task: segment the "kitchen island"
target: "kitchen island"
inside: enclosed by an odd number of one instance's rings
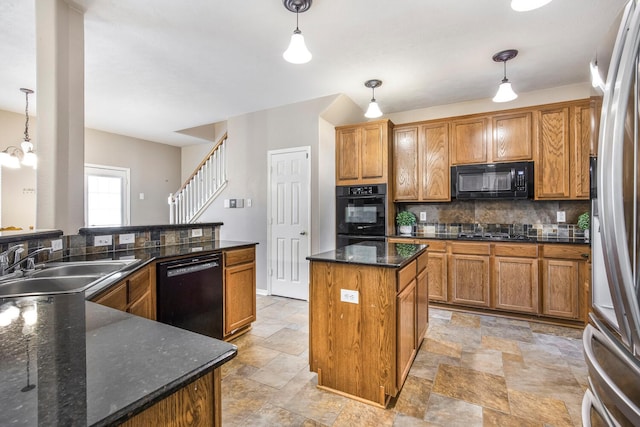
[[[118,424],[133,425],[220,425],[220,366],[234,357],[238,351],[234,345],[86,301],[84,293],[77,293],[15,298],[0,298],[0,379],[0,425],[32,426],[37,425],[79,425],[98,426]]]
[[[383,241],[369,241],[310,256],[310,293],[309,297],[310,343],[309,355],[310,370],[318,374],[318,387],[380,407],[386,407],[391,397],[396,396],[402,386],[427,329],[428,319],[427,245],[394,243]]]

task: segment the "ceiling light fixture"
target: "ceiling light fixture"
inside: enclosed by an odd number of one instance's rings
[[[364,117],[371,118],[377,118],[382,116],[383,114],[379,107],[378,103],[376,102],[375,95],[375,88],[382,86],[382,80],[373,79],[367,81],[363,84],[367,87],[372,89],[372,98],[370,102],[367,110]]]
[[[304,41],[304,37],[298,27],[298,14],[306,11],[311,7],[312,0],[283,0],[284,6],[290,11],[296,13],[296,28],[293,33],[290,43],[287,49],[283,54],[283,58],[287,61],[294,64],[303,64],[308,62],[312,59],[312,55],[307,48]]]
[[[498,91],[494,97],[492,102],[506,102],[511,101],[517,98],[518,96],[513,90],[509,81],[506,76],[506,62],[514,58],[518,53],[518,51],[514,49],[509,49],[497,53],[492,57],[495,62],[504,62],[504,77],[499,87]]]
[[[32,166],[35,170],[37,166],[37,157],[33,149],[34,148],[29,136],[28,96],[33,93],[33,90],[24,88],[19,88],[25,95],[26,100],[25,115],[25,127],[24,138],[20,148],[14,146],[10,146],[0,152],[0,166],[17,169],[20,168],[20,164],[27,166]]]
[[[541,7],[551,2],[553,0],[512,0],[511,5],[512,9],[519,12],[523,12],[533,10]]]

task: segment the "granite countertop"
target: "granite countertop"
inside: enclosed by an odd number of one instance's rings
[[[567,244],[590,245],[590,240],[583,237],[535,237],[519,238],[515,237],[509,238],[490,238],[468,237],[462,237],[457,234],[443,233],[427,233],[423,234],[413,233],[411,235],[401,234],[386,237],[413,239],[453,240],[467,241],[484,242],[522,243]]]
[[[16,242],[20,242],[26,239],[54,239],[59,238],[63,235],[63,231],[59,230],[55,230],[10,230],[0,231],[0,244],[6,244]]]
[[[306,258],[307,260],[375,266],[400,268],[407,264],[419,255],[426,249],[428,245],[420,244],[390,243],[383,241],[367,241],[356,244],[343,247],[330,251],[315,254]]]
[[[83,293],[50,296],[0,299],[0,351],[0,396],[0,425],[30,426],[37,425],[82,425],[97,426],[109,425],[124,420],[148,407],[202,375],[225,363],[237,354],[235,345],[85,301]],[[19,316],[35,306],[37,317]]]

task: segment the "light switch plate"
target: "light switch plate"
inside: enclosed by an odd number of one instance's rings
[[[340,292],[341,301],[356,304],[360,303],[359,302],[359,294],[357,290],[353,290],[341,289]]]
[[[558,223],[562,223],[566,222],[566,216],[565,211],[557,211],[557,221]]]
[[[196,228],[198,229],[191,229],[191,237],[201,237],[203,234],[203,232],[201,228]]]
[[[56,239],[51,241],[51,245],[52,251],[58,251],[63,249],[63,246],[62,239]]]
[[[119,243],[122,244],[131,244],[135,243],[135,234],[133,233],[128,233],[126,234],[120,234],[119,237]]]
[[[95,236],[94,241],[94,246],[107,246],[112,244],[112,236],[110,235],[102,235],[98,236]]]

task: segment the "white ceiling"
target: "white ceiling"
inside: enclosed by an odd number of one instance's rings
[[[519,55],[507,63],[507,75],[517,93],[588,81],[588,62],[627,0],[555,0],[541,9],[524,13],[512,11],[509,0],[314,0],[310,10],[300,15],[300,27],[313,58],[310,63],[295,66],[281,59],[295,25],[295,15],[284,8],[281,0],[76,0],[85,6],[85,123],[87,127],[180,146],[203,141],[176,131],[225,120],[238,115],[343,92],[365,110],[372,93],[362,84],[373,77],[383,80],[383,86],[374,92],[383,112],[391,113],[494,96],[503,74],[503,65],[492,61],[492,54],[505,49],[519,49]],[[0,11],[0,109],[24,112],[24,96],[19,90],[20,86],[36,89],[34,0],[1,0]]]

